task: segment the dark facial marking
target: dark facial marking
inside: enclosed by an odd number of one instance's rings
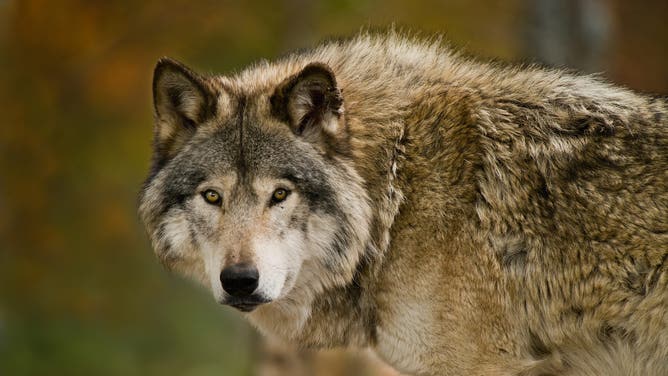
[[[178,165],[176,168],[172,169],[165,180],[165,186],[163,190],[162,210],[160,214],[163,214],[172,207],[178,206],[182,206],[186,199],[193,196],[197,187],[205,180],[206,176],[204,171],[200,169],[190,169],[183,167],[179,168]]]
[[[239,177],[244,180],[247,168],[245,155],[244,154],[244,122],[245,110],[246,112],[247,98],[244,96],[240,96],[238,99],[238,110],[236,120],[236,125],[239,131],[239,147],[238,167]]]
[[[158,170],[153,171],[146,182],[145,187],[148,187],[161,170],[165,175],[162,188],[160,187],[162,198],[159,214],[163,214],[172,207],[183,204],[187,198],[200,194],[195,190],[202,182],[222,169],[229,168],[234,157],[229,154],[234,150],[234,145],[237,138],[236,134],[229,135],[231,127],[228,123],[223,132],[227,132],[228,136],[224,138],[213,137],[202,140],[190,140],[176,156],[168,161]]]

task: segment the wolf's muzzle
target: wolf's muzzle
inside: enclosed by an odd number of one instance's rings
[[[220,279],[224,291],[234,298],[245,298],[250,296],[258,287],[259,275],[257,268],[252,265],[244,263],[239,263],[224,268],[220,275]]]

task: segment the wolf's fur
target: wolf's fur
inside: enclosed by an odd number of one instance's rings
[[[218,280],[221,267],[240,260],[259,264],[260,291],[268,302],[246,315],[265,334],[310,347],[371,346],[394,367],[409,373],[432,375],[525,375],[668,374],[668,105],[664,99],[640,95],[593,78],[533,67],[503,67],[464,59],[439,44],[390,33],[385,35],[362,34],[350,40],[334,42],[272,62],[261,62],[233,76],[202,77],[175,62],[162,59],[155,72],[156,124],[154,164],[141,198],[141,213],[158,255],[166,266],[193,276],[210,287],[219,301],[228,302]],[[266,207],[265,198],[281,183],[295,191],[280,208]],[[224,193],[221,209],[205,204],[198,192],[213,185]]]

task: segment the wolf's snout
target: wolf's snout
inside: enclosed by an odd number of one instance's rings
[[[253,293],[256,289],[258,287],[259,275],[257,268],[251,264],[239,263],[224,268],[220,275],[222,286],[225,292],[234,297],[241,298],[247,297]]]

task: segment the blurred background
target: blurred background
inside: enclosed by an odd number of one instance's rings
[[[148,169],[152,122],[150,85],[153,65],[163,54],[177,58],[204,72],[232,72],[259,58],[272,58],[296,48],[307,47],[327,37],[351,35],[364,27],[396,25],[422,31],[443,33],[454,46],[483,57],[568,67],[587,73],[600,72],[604,77],[637,90],[659,94],[668,93],[668,1],[580,0],[399,1],[337,0],[319,2],[304,0],[239,2],[227,1],[168,1],[0,0],[0,271],[0,375],[395,375],[393,371],[365,353],[297,353],[273,344],[265,344],[232,308],[218,306],[205,290],[164,272],[155,259],[136,214],[136,196]]]

